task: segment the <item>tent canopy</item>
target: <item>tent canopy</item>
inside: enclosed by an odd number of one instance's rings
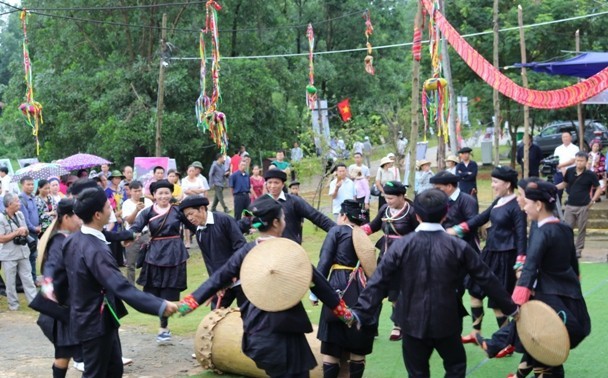
[[[572,58],[561,61],[547,62],[533,62],[525,64],[517,63],[513,65],[519,68],[524,67],[532,69],[533,71],[545,73],[553,75],[561,75],[578,77],[583,78],[587,78],[592,76],[599,72],[608,66],[608,52],[585,52]]]

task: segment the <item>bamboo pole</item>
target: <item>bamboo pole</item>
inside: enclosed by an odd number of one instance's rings
[[[579,129],[578,133],[579,139],[579,148],[582,152],[584,149],[584,130],[583,107],[583,103],[579,103],[577,106],[577,113],[579,125]],[[575,33],[575,48],[577,55],[580,51],[580,33],[578,28]],[[580,78],[579,81],[580,83]]]
[[[450,57],[448,50],[448,44],[445,38],[442,37],[442,53],[444,77],[448,81],[449,104],[449,144],[452,155],[454,155],[458,149],[457,147],[456,122],[458,115],[456,108],[457,95],[455,93],[452,78]],[[445,17],[445,4],[444,0],[440,0],[440,6]],[[444,167],[444,161],[440,167]]]
[[[529,119],[529,107],[524,104],[524,128],[523,151],[524,151],[523,158],[523,177],[525,178],[529,177],[529,150],[530,146]],[[522,65],[527,64],[527,59],[525,37],[523,25],[523,10],[520,4],[518,7],[518,21],[520,40],[520,46]],[[525,66],[521,68],[522,83],[523,87],[527,89],[528,85],[527,70]]]
[[[494,166],[499,166],[499,146],[501,130],[500,101],[500,96],[498,90],[494,89],[493,92],[494,122]],[[497,69],[499,69],[499,14],[498,10],[499,0],[494,0],[493,3],[493,66]]]
[[[155,156],[159,158],[162,154],[161,150],[162,140],[162,132],[161,134],[163,116],[164,100],[164,85],[165,67],[167,63],[164,60],[164,56],[167,48],[166,41],[166,32],[167,14],[163,12],[162,23],[162,28],[160,44],[161,50],[158,85],[157,103],[156,126],[155,149]]]
[[[408,184],[411,191],[413,192],[415,181],[416,149],[418,140],[419,120],[419,112],[420,100],[419,96],[420,90],[420,61],[413,59],[412,68],[412,86],[411,109],[411,124],[410,145],[408,153],[410,154],[410,164],[407,168],[409,171],[409,175]],[[419,0],[414,24],[414,30],[421,27],[422,19],[422,4]]]

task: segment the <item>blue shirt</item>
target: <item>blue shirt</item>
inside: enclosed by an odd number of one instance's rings
[[[29,232],[34,235],[38,235],[38,231],[35,229],[40,225],[38,211],[34,196],[21,193],[19,196],[21,203],[20,209],[24,215]]]
[[[250,193],[250,179],[248,174],[244,172],[238,171],[230,175],[229,181],[229,185],[233,190],[233,194]]]

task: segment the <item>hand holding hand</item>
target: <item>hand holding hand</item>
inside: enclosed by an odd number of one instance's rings
[[[165,301],[166,305],[165,312],[164,310],[163,316],[168,317],[169,317],[178,311],[178,307],[177,304],[169,301]]]
[[[457,235],[456,231],[452,228],[448,228],[447,230],[446,228],[446,232],[450,235],[455,236],[457,236]]]
[[[198,303],[191,294],[190,294],[185,297],[178,303],[176,307],[176,311],[179,312],[180,316],[184,316],[195,310],[195,309],[199,307]]]
[[[41,285],[41,291],[43,296],[48,299],[52,301],[57,302],[57,300],[54,291],[54,287],[52,278],[48,277],[44,277],[44,278]]]

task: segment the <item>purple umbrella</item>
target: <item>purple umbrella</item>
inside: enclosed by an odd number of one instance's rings
[[[84,169],[105,164],[111,164],[112,162],[100,157],[95,155],[82,153],[77,154],[73,155],[59,161],[58,162],[59,165],[68,170]]]
[[[35,163],[21,169],[17,170],[12,178],[11,182],[17,182],[23,177],[28,176],[34,179],[34,180],[47,179],[51,177],[57,177],[71,173],[68,170],[55,163]]]

